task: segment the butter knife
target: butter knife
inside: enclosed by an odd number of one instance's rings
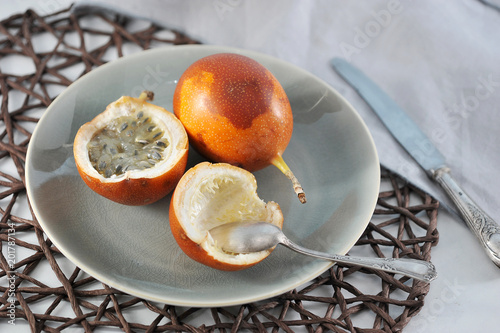
[[[382,121],[389,131],[396,139],[427,173],[429,177],[441,186],[454,203],[470,230],[474,232],[490,259],[500,268],[500,226],[479,207],[465,192],[454,179],[444,157],[401,107],[396,104],[388,95],[363,73],[345,60],[340,58],[335,58],[330,61],[332,66],[341,77],[352,86],[374,111]]]

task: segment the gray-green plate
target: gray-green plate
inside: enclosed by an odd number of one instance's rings
[[[124,292],[147,299],[175,305],[206,307],[235,305],[265,299],[288,291],[314,278],[329,268],[333,263],[300,255],[280,246],[265,260],[252,268],[237,272],[217,271],[193,261],[180,250],[170,232],[168,216],[169,196],[150,206],[132,207],[117,204],[97,195],[86,186],[77,173],[72,152],[72,143],[78,128],[104,110],[108,104],[123,95],[137,96],[144,89],[154,90],[155,103],[171,111],[173,94],[177,80],[188,66],[198,59],[214,53],[231,52],[243,54],[255,59],[268,68],[282,84],[290,100],[294,115],[294,132],[284,158],[304,187],[309,202],[300,205],[287,178],[272,166],[254,173],[257,179],[259,196],[264,200],[279,202],[285,217],[284,231],[293,241],[317,250],[344,254],[353,246],[369,222],[377,200],[380,181],[380,167],[375,147],[367,128],[352,106],[337,92],[324,82],[306,71],[275,58],[255,52],[225,47],[192,45],[159,48],[142,52],[113,61],[96,69],[79,79],[58,96],[41,118],[31,138],[26,165],[26,179],[29,198],[40,225],[59,250],[80,268],[104,283]],[[188,168],[204,159],[191,148]]]

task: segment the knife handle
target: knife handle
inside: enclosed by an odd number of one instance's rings
[[[458,208],[460,213],[470,229],[474,232],[491,260],[500,268],[500,226],[479,207],[464,191],[457,183],[451,175],[449,168],[443,167],[434,172],[433,177],[442,187],[454,202]]]

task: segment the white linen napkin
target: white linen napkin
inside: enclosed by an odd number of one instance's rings
[[[500,45],[500,0],[433,1],[429,0],[415,2],[407,0],[345,1],[256,0],[252,1],[232,0],[145,0],[141,1],[121,0],[104,0],[99,2],[81,1],[74,6],[75,11],[93,10],[112,11],[135,17],[148,19],[168,28],[175,28],[204,43],[237,47],[258,51],[280,58],[303,68],[329,83],[353,104],[369,128],[375,141],[382,165],[402,176],[438,199],[446,206],[452,207],[447,197],[393,138],[368,106],[330,67],[329,60],[334,57],[344,57],[367,74],[403,107],[445,156],[455,178],[471,196],[494,219],[500,222],[500,211],[496,208],[500,197],[500,178],[497,173],[500,162],[500,147],[498,143],[500,127],[500,69],[499,65]]]

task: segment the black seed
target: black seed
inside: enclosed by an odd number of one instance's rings
[[[145,123],[149,121],[150,119],[151,118],[147,117],[143,120],[143,123]]]
[[[99,169],[101,170],[105,169],[107,165],[105,161],[101,161],[98,166]]]
[[[162,141],[157,141],[156,144],[157,146],[162,147],[166,147],[166,143]]]
[[[151,155],[150,153],[151,157],[152,158],[156,160],[160,160],[161,158],[161,154],[155,151],[155,153],[154,151]]]
[[[162,135],[162,132],[160,132],[156,133],[153,137],[153,139],[155,139]]]
[[[116,166],[115,173],[117,174],[121,173],[123,168],[122,165],[121,166],[120,164]]]
[[[104,173],[104,176],[107,178],[111,177],[113,175],[113,171],[110,169],[106,169]]]
[[[137,118],[140,119],[144,116],[144,114],[141,110],[137,115]]]
[[[117,154],[117,150],[114,148],[112,148],[109,150],[112,155],[113,155]]]
[[[152,132],[155,127],[156,126],[151,126],[147,128],[147,130],[148,132]]]
[[[124,131],[128,126],[128,123],[123,123],[120,128],[120,132]]]

